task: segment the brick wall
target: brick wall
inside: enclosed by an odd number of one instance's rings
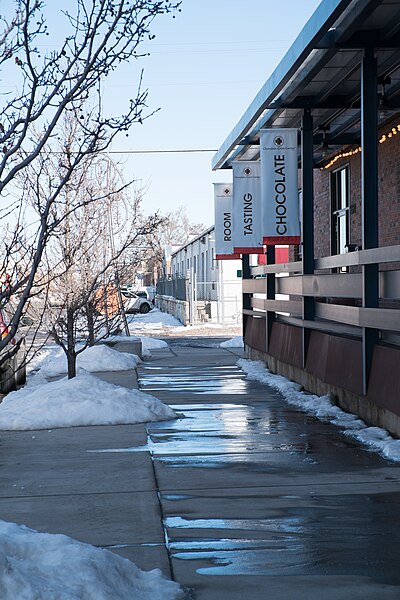
[[[331,242],[332,236],[331,225],[330,172],[345,166],[349,166],[350,182],[350,243],[361,246],[362,241],[361,226],[361,154],[356,155],[338,160],[330,170],[314,169],[314,192],[315,258],[331,255]],[[379,206],[379,246],[400,245],[400,132],[378,145],[378,160],[379,176],[378,180]],[[400,116],[380,129],[380,135],[387,133],[400,122]],[[290,247],[289,260],[297,260],[297,248]],[[391,268],[400,268],[393,264]],[[299,185],[301,180],[299,173]]]
[[[349,166],[350,184],[350,243],[358,245],[362,244],[361,223],[361,154],[356,155],[338,160],[330,170],[314,169],[314,208],[315,230],[315,258],[329,256],[331,252],[331,209],[330,186],[330,172],[345,166]],[[379,190],[379,246],[400,245],[400,132],[378,146]],[[391,128],[399,122],[400,118],[383,127],[380,134],[389,132]]]

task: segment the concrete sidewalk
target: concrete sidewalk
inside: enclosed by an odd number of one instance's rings
[[[0,518],[51,533],[64,533],[82,541],[104,547],[128,558],[145,570],[161,568],[165,575],[178,581],[195,600],[301,599],[347,600],[400,598],[400,575],[398,564],[400,501],[400,468],[363,449],[333,426],[315,420],[287,405],[277,392],[250,380],[236,367],[237,351],[218,348],[219,340],[211,338],[199,341],[169,339],[170,347],[156,351],[139,369],[139,388],[172,405],[181,416],[176,420],[145,425],[67,428],[49,431],[0,432]],[[137,385],[133,372],[121,374],[102,373],[102,378],[131,387]]]
[[[147,436],[144,424],[130,425],[97,426],[21,432],[0,431],[0,519],[26,525],[41,532],[62,533],[81,541],[111,550],[131,560],[144,570],[160,568],[167,577],[171,577],[169,562],[165,541],[151,455],[148,451],[133,453],[114,453],[111,449],[146,447]],[[136,371],[127,372],[98,374],[102,379],[131,388],[137,387]]]
[[[160,351],[140,369],[139,383],[142,389],[157,396],[183,415],[178,421],[150,424],[148,428],[173,575],[177,581],[191,589],[196,600],[242,599],[305,600],[343,600],[400,598],[400,572],[398,568],[400,500],[400,468],[361,447],[334,427],[299,412],[285,402],[278,393],[264,385],[248,381],[235,365],[236,357],[214,346],[209,340],[209,347],[172,346],[170,350]]]

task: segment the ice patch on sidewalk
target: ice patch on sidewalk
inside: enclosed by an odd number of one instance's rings
[[[262,361],[253,361],[245,359],[241,359],[236,363],[247,375],[250,379],[264,383],[277,390],[282,394],[286,401],[302,410],[315,416],[321,420],[328,421],[333,424],[344,429],[344,434],[355,439],[386,458],[396,462],[400,462],[400,440],[392,438],[388,432],[378,427],[370,427],[355,415],[345,412],[335,404],[331,395],[319,396],[303,392],[300,385],[289,380],[282,376],[271,373]]]

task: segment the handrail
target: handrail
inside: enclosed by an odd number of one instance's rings
[[[298,325],[309,328],[301,318],[304,297],[315,297],[315,328],[328,331],[334,327],[340,331],[347,327],[359,332],[364,328],[400,333],[400,291],[400,269],[384,270],[380,272],[380,299],[390,301],[379,308],[360,307],[362,296],[362,273],[317,273],[309,275],[302,275],[302,261],[280,264],[256,266],[251,269],[252,278],[243,280],[243,292],[252,296],[250,304],[253,310],[247,310],[245,314],[259,316],[259,311],[265,311],[269,314],[275,313],[279,319],[283,312],[287,318]],[[315,268],[319,270],[353,266],[400,263],[400,245],[353,251],[345,254],[314,259]],[[290,277],[276,277],[275,282],[275,298],[267,298],[267,278],[259,276],[278,273],[291,273]]]
[[[303,269],[302,265],[302,261],[296,261],[298,262],[293,262],[277,264],[269,265],[262,265],[255,267],[251,268],[252,275],[259,275],[277,273],[293,273],[295,272],[302,273]]]
[[[376,264],[400,262],[400,244],[393,246],[389,246],[356,251],[325,257],[315,259],[314,264],[315,271],[316,270],[355,266],[360,266],[370,264]],[[303,273],[302,261],[268,265],[260,265],[251,269],[252,276],[257,276],[276,273]]]
[[[395,262],[400,262],[400,245],[391,246],[361,250],[333,256],[316,259],[314,265],[316,269],[333,268],[351,266],[360,266],[370,264],[388,263]]]

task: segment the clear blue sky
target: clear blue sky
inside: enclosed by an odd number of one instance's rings
[[[128,138],[123,135],[113,144],[113,151],[128,151],[200,149],[213,151],[202,153],[115,154],[114,158],[122,161],[122,170],[126,180],[137,179],[138,185],[147,186],[143,207],[148,214],[159,209],[165,213],[186,205],[191,220],[209,226],[214,222],[213,182],[230,180],[231,172],[211,172],[211,159],[283,56],[318,5],[320,0],[205,0],[182,0],[181,11],[174,19],[169,15],[162,15],[153,24],[154,41],[142,45],[143,52],[150,52],[150,56],[135,63],[122,65],[104,86],[104,104],[108,112],[123,113],[129,99],[134,95],[140,70],[144,68],[144,86],[149,89],[148,108],[161,110],[142,124],[133,127]],[[46,10],[50,31],[50,44],[59,42],[58,2],[47,1]],[[2,8],[13,8],[14,0],[6,0]],[[4,79],[0,84],[1,89],[11,84]],[[61,4],[73,2],[73,0],[61,0]]]
[[[183,0],[180,13],[174,19],[162,15],[155,25],[156,40],[144,47],[152,54],[141,62],[145,69],[144,83],[149,89],[149,103],[152,108],[161,107],[160,111],[141,126],[134,127],[128,139],[121,137],[114,150],[218,149],[276,66],[318,5],[321,0],[251,0],[245,3],[241,0]],[[124,158],[126,178],[134,177],[149,185],[145,201],[146,212],[161,209],[164,213],[186,204],[191,220],[210,226],[213,222],[213,181],[229,180],[230,173],[212,173],[211,168],[212,152],[201,154],[135,154]],[[132,69],[124,69],[123,82],[120,75],[108,89],[116,99],[130,93],[129,80]]]

